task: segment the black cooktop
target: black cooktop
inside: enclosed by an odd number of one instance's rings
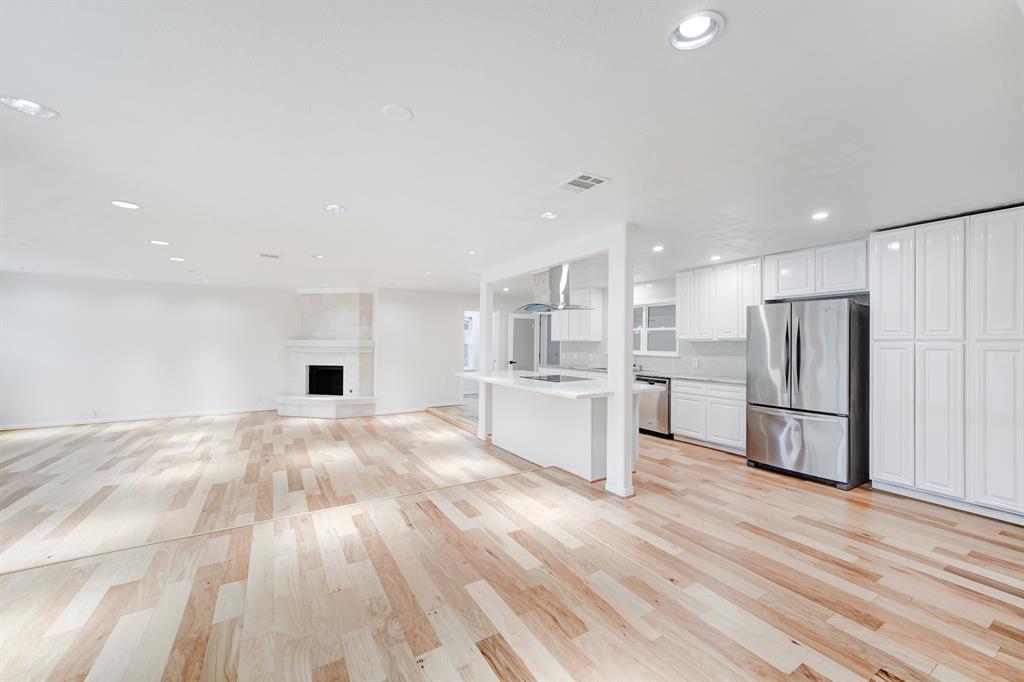
[[[564,375],[553,374],[551,375],[546,375],[524,376],[521,378],[558,383],[576,381],[584,381],[588,379],[585,377],[579,377]]]

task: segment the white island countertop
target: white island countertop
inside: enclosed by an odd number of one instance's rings
[[[589,399],[606,397],[613,393],[609,388],[607,379],[602,377],[587,378],[582,380],[563,382],[551,382],[525,377],[556,374],[580,377],[572,372],[555,371],[548,369],[531,371],[517,370],[507,370],[483,372],[461,372],[458,376],[491,384],[570,399]],[[665,387],[633,382],[633,393],[662,391]]]

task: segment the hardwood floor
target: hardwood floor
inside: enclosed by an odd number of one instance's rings
[[[537,467],[454,429],[440,429],[436,419],[423,413],[335,420],[278,417],[275,412],[120,423],[0,433],[0,572],[258,522],[319,509],[490,478]]]
[[[865,489],[847,492],[746,467],[741,457],[643,437],[634,498],[623,501],[558,470],[534,470],[316,511],[6,574],[0,580],[0,679],[488,680],[611,679],[717,680],[1024,679],[1024,528]],[[381,440],[392,423],[419,457],[443,457],[447,447],[465,447],[462,431],[421,414],[406,422],[384,418],[359,420]],[[62,436],[82,449],[97,447],[95,430]],[[182,423],[176,438],[199,442]],[[497,452],[480,450],[473,455],[484,461]]]
[[[463,396],[463,404],[447,406],[428,408],[427,412],[440,418],[471,433],[476,435],[479,419],[479,403],[477,394],[468,394]]]

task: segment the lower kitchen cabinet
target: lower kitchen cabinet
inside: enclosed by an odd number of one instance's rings
[[[681,394],[673,393],[671,403],[671,429],[673,433],[696,439],[704,439],[706,434],[706,399],[704,395]]]
[[[673,434],[683,438],[705,442],[712,445],[719,445],[728,449],[741,452],[745,450],[746,436],[745,386],[713,382],[674,380],[672,386],[671,417],[671,429]]]
[[[738,449],[745,449],[745,437],[746,417],[745,402],[720,398],[709,398],[707,400],[707,431],[706,440],[713,443],[718,443]]]
[[[870,440],[870,473],[872,480],[913,487],[915,479],[915,449],[914,342],[874,342],[872,350],[870,385],[871,389]]]
[[[994,342],[980,341],[971,344],[970,373],[972,384],[968,397],[967,441],[971,454],[967,469],[969,502],[1024,514],[1024,341]]]
[[[925,491],[962,499],[965,493],[964,432],[964,344],[959,342],[941,343],[916,343],[915,378],[916,387],[915,444],[915,487]]]

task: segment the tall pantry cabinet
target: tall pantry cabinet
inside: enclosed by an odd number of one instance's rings
[[[876,487],[914,494],[956,506],[981,507],[1024,515],[1024,208],[1016,208],[877,233],[870,237],[871,353],[871,478]]]

